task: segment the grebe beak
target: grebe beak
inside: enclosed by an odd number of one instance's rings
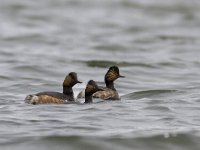
[[[77,83],[83,83],[81,81],[77,81]]]
[[[125,78],[125,76],[123,76],[119,75],[119,78]]]

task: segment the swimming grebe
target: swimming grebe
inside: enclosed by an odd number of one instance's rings
[[[95,81],[91,80],[87,83],[87,85],[85,89],[85,102],[83,103],[92,103],[93,102],[92,99],[92,95],[96,92],[104,90],[102,89],[97,85]]]
[[[47,91],[38,93],[37,94],[29,95],[25,98],[25,102],[31,104],[37,104],[54,103],[65,103],[69,102],[70,103],[74,102],[74,95],[72,87],[76,84],[79,83],[83,83],[79,81],[78,82],[77,74],[74,72],[70,72],[65,78],[63,84],[63,93],[55,92],[51,92]]]
[[[116,66],[111,66],[105,75],[104,79],[105,81],[106,87],[100,87],[103,88],[103,91],[99,91],[93,94],[94,99],[95,98],[99,98],[105,100],[120,100],[119,94],[118,93],[114,86],[114,81],[119,78],[123,78],[125,76],[121,76],[119,72],[119,68]],[[78,98],[83,98],[85,96],[83,91],[79,93],[77,98],[80,99]]]

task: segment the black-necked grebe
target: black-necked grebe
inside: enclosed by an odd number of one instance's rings
[[[105,78],[104,78],[106,86],[107,87],[100,87],[103,88],[103,91],[99,91],[93,94],[94,99],[95,98],[99,98],[105,100],[120,100],[119,94],[118,93],[114,86],[114,82],[116,79],[124,77],[125,76],[121,76],[119,72],[119,68],[116,66],[112,66],[112,68],[111,66],[105,75]],[[85,91],[83,91],[79,93],[77,99],[85,97],[84,92]]]
[[[92,103],[93,102],[92,99],[93,96],[92,95],[97,92],[99,91],[103,91],[103,89],[102,89],[97,85],[95,81],[91,80],[87,83],[87,85],[85,89],[85,103]]]
[[[75,99],[74,100],[74,95],[72,87],[76,84],[79,83],[83,83],[79,81],[78,82],[77,74],[74,72],[70,72],[65,78],[63,84],[63,93],[47,91],[38,93],[36,94],[29,95],[25,98],[25,102],[31,104],[38,104],[55,103],[65,103],[70,102],[68,103],[73,103]]]

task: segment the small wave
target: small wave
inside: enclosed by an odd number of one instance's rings
[[[120,45],[97,45],[99,46],[95,46],[94,49],[98,50],[111,51],[120,51],[125,49],[127,48]]]
[[[21,71],[39,71],[37,72],[42,71],[42,68],[41,67],[37,65],[38,66],[34,65],[36,66],[32,65],[17,65],[19,66],[14,66],[13,69]]]
[[[46,150],[47,149],[68,149],[79,150],[83,149],[92,150],[96,149],[97,150],[105,149],[114,150],[122,150],[120,149],[130,150],[134,149],[143,150],[147,149],[150,150],[160,149],[165,150],[173,149],[188,150],[188,149],[193,150],[198,150],[200,146],[199,142],[200,138],[197,136],[191,134],[183,133],[173,134],[167,133],[165,134],[161,134],[152,136],[140,137],[130,137],[126,138],[118,136],[103,137],[89,136],[68,136],[56,135],[39,137],[35,137],[19,138],[18,140],[14,140],[11,142],[4,143],[1,147],[11,149],[21,150],[22,147],[29,147],[29,149],[37,149],[37,148]]]
[[[160,111],[163,112],[170,112],[172,111],[168,108],[170,107],[164,106],[148,106],[143,109],[150,110],[156,111],[154,110],[156,110],[160,112]]]
[[[122,67],[130,67],[128,66],[138,67],[153,68],[155,68],[155,66],[149,64],[141,63],[133,63],[124,61],[120,62],[116,61],[100,60],[91,60],[89,61],[84,61],[84,63],[85,63],[90,67],[95,67],[106,68],[112,65],[116,65]]]
[[[11,80],[11,77],[2,75],[0,75],[0,79],[5,80]]]
[[[158,95],[172,93],[177,92],[177,90],[164,90],[161,89],[157,90],[151,90],[143,91],[135,92],[121,96],[122,99],[137,99],[148,98],[158,96]]]

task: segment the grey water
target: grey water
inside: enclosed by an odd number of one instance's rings
[[[141,150],[200,150],[200,144],[200,59],[200,0],[169,0],[165,1],[157,0],[47,0],[40,1],[22,0],[2,0],[0,6],[0,117],[0,149],[33,150],[38,149],[49,150],[54,149],[121,150],[130,150],[134,149]],[[78,72],[78,78],[84,83],[74,86],[75,95],[84,88],[89,79],[93,79],[103,86],[104,76],[108,68],[113,65],[119,66],[121,74],[127,78],[119,79],[114,83],[121,97],[121,101],[113,101],[81,105],[72,104],[66,105],[53,104],[49,105],[31,105],[23,103],[26,95],[48,90],[53,91],[62,91],[62,83],[64,78],[70,71]]]

